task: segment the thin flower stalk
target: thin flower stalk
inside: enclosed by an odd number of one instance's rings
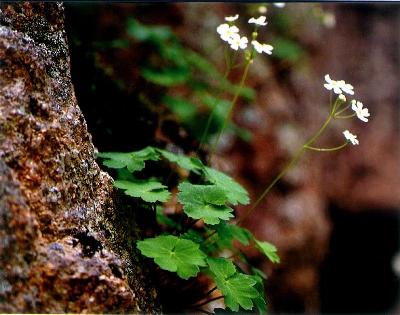
[[[333,116],[337,107],[340,101],[338,97],[334,104],[332,110],[323,124],[317,132],[302,146],[296,151],[292,158],[288,163],[269,185],[252,205],[247,210],[241,218],[237,221],[237,225],[239,225],[247,219],[247,218],[266,196],[280,179],[288,173],[301,157],[307,149],[314,148],[312,145],[319,137],[325,130],[333,118]],[[332,151],[339,150],[337,148]],[[346,147],[343,144],[342,147]],[[326,151],[322,149],[321,151]]]
[[[241,91],[247,78],[249,69],[252,60],[248,60],[245,67],[239,86],[230,104],[228,112],[226,116],[225,117],[222,128],[220,130],[211,150],[210,156],[211,158],[214,154],[221,137],[226,127],[228,122],[230,119],[235,105],[237,101]]]
[[[305,145],[304,147],[309,150],[321,152],[331,152],[339,150],[343,148],[348,145],[348,142],[345,142],[345,143],[339,146],[331,148],[323,148],[313,147],[309,145]]]
[[[342,116],[344,115],[337,115],[337,114],[333,117],[336,119],[348,119],[356,116],[356,113],[351,114]]]
[[[222,94],[222,90],[221,90],[215,100],[216,100],[214,104],[213,105],[211,112],[207,120],[205,129],[204,129],[200,142],[198,150],[199,152],[203,147],[204,145],[209,132],[209,129],[211,125],[212,119],[213,119],[217,109],[219,100],[219,96]],[[232,68],[229,66],[228,66],[223,77],[223,80],[225,80],[228,76]]]

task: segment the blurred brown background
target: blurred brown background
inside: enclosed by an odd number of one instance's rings
[[[399,292],[400,258],[395,259],[399,249],[400,173],[399,155],[400,8],[398,4],[311,4],[291,3],[282,8],[268,5],[266,15],[269,23],[260,35],[262,40],[275,46],[274,55],[258,58],[252,65],[247,85],[255,89],[258,98],[252,103],[240,102],[233,118],[238,125],[251,131],[252,140],[247,142],[226,134],[214,164],[228,172],[249,190],[253,201],[279,172],[294,151],[319,128],[328,113],[329,93],[323,87],[325,73],[352,84],[356,92],[355,98],[361,100],[371,113],[371,120],[366,124],[357,120],[333,123],[321,139],[321,146],[342,143],[342,130],[348,129],[358,135],[361,145],[333,153],[307,153],[298,164],[276,187],[245,223],[258,238],[270,241],[278,247],[282,263],[272,267],[254,253],[249,253],[253,261],[270,275],[266,285],[271,311],[278,312],[367,313],[399,312]],[[240,14],[239,27],[249,35],[248,17],[257,16],[260,4],[197,3],[149,4],[119,4],[107,5],[67,4],[66,18],[71,50],[72,75],[79,104],[83,111],[95,144],[100,151],[118,151],[138,149],[156,142],[160,134],[187,150],[194,149],[189,135],[182,136],[182,127],[169,121],[164,105],[157,95],[163,91],[144,82],[138,70],[149,53],[150,47],[94,50],[93,42],[125,37],[125,20],[132,16],[145,24],[169,25],[184,44],[207,57],[223,70],[223,55],[215,47],[222,44],[215,30],[227,15]],[[151,90],[151,104],[156,105],[156,110],[149,110],[141,92]],[[238,81],[241,74],[239,70],[231,75],[231,80]],[[277,51],[279,45],[290,48]]]

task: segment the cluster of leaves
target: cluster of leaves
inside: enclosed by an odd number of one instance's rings
[[[240,89],[240,97],[251,102],[255,97],[255,91],[247,87],[243,87],[233,84],[216,69],[214,65],[190,48],[183,47],[171,29],[167,26],[145,25],[130,17],[127,24],[127,32],[135,41],[152,46],[152,50],[157,58],[149,58],[143,62],[140,72],[144,79],[154,84],[169,88],[169,93],[163,97],[163,102],[176,116],[184,127],[195,137],[199,140],[208,140],[201,138],[210,113],[213,112],[207,137],[211,136],[221,129],[229,106],[229,101],[221,97],[215,97],[215,95],[233,95]],[[249,132],[230,122],[228,128],[232,132],[236,134],[244,140],[249,140],[251,136]],[[185,95],[179,95],[174,87],[185,87]]]
[[[118,178],[114,183],[116,187],[124,190],[125,194],[151,203],[168,201],[171,197],[166,185],[154,178],[148,180],[138,179],[134,175],[144,169],[147,161],[157,161],[162,159],[174,164],[179,168],[186,170],[188,175],[178,186],[177,200],[182,206],[183,215],[193,221],[191,225],[183,227],[177,222],[163,213],[162,207],[157,207],[157,217],[160,223],[166,227],[165,234],[138,242],[137,246],[143,255],[153,259],[160,268],[172,272],[176,272],[178,276],[184,279],[197,276],[201,272],[208,274],[215,282],[217,287],[224,297],[225,305],[233,311],[238,311],[240,307],[248,311],[255,306],[263,313],[266,308],[262,278],[263,274],[255,268],[250,268],[252,274],[247,274],[237,268],[232,259],[218,258],[218,254],[223,250],[229,250],[247,264],[246,256],[235,247],[239,243],[245,246],[254,246],[274,263],[278,263],[279,259],[275,246],[269,243],[258,240],[246,229],[228,222],[234,217],[232,206],[240,204],[245,205],[249,203],[248,193],[243,187],[226,174],[206,166],[197,158],[191,157],[152,147],[147,147],[141,150],[129,153],[100,153],[104,166],[118,170]],[[204,223],[201,227],[195,227],[195,223],[201,219]],[[197,182],[191,183],[188,179],[192,173]],[[174,231],[173,235],[167,229]]]

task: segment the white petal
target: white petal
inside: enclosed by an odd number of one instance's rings
[[[231,16],[225,17],[225,20],[229,22],[232,22],[238,19],[239,15],[239,14],[234,15],[236,16]]]
[[[332,83],[332,81],[329,74],[326,74],[325,77],[324,76],[326,82],[328,83]]]

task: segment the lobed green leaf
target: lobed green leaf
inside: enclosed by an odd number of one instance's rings
[[[160,236],[139,241],[136,243],[138,248],[144,256],[154,259],[155,263],[165,270],[177,273],[180,278],[187,279],[197,275],[199,271],[199,267],[206,265],[205,259],[206,255],[199,249],[199,245],[190,240],[170,235],[166,236]]]
[[[185,155],[176,154],[169,151],[164,150],[160,149],[157,149],[160,154],[166,159],[173,163],[175,163],[180,167],[186,170],[199,174],[203,167],[201,161],[196,158],[192,157],[189,157]]]
[[[224,301],[226,306],[233,311],[238,311],[240,306],[241,307],[246,310],[251,310],[253,307],[253,300],[257,301],[260,297],[260,294],[255,287],[257,281],[251,276],[237,272],[236,268],[230,260],[223,258],[208,258],[207,261],[212,276],[218,288],[224,296]]]
[[[127,22],[127,33],[134,38],[139,41],[150,41],[156,44],[170,39],[175,37],[170,28],[166,26],[148,26],[143,24],[132,18],[129,18]]]
[[[256,239],[254,239],[255,242],[258,249],[271,260],[271,262],[275,263],[279,263],[280,261],[280,259],[277,253],[277,248],[272,244],[268,242],[262,241],[260,241]]]
[[[179,185],[178,199],[183,205],[184,212],[190,217],[196,219],[203,219],[205,223],[213,225],[218,223],[222,220],[227,220],[233,217],[233,209],[225,205],[227,201],[227,197],[224,190],[214,185],[195,185],[185,182]]]
[[[218,187],[224,190],[228,198],[228,200],[231,204],[236,205],[239,203],[245,205],[249,203],[250,201],[247,191],[239,184],[227,175],[221,172],[211,168],[205,166],[204,171],[205,175],[208,180],[213,183]]]
[[[110,168],[119,169],[127,167],[130,172],[141,171],[145,166],[145,161],[150,160],[154,160],[154,161],[159,159],[159,154],[153,147],[147,147],[143,149],[138,151],[128,153],[114,152],[110,152],[98,153],[98,157],[106,159],[103,162],[104,165]]]
[[[227,248],[231,248],[234,238],[244,245],[248,245],[249,241],[253,239],[252,233],[248,230],[237,225],[223,222],[216,226],[216,230],[218,234],[219,239],[218,241],[223,247]]]
[[[166,190],[166,186],[159,182],[152,180],[134,180],[136,181],[128,180],[117,180],[113,183],[115,187],[125,190],[125,194],[133,197],[140,198],[147,202],[165,202],[169,200],[170,196],[170,191]]]

